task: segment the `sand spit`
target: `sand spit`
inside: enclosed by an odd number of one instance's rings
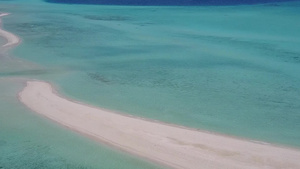
[[[20,43],[20,39],[15,35],[2,29],[1,28],[1,17],[9,15],[9,13],[1,13],[0,16],[0,36],[5,38],[7,40],[6,44],[5,44],[1,47],[9,47],[18,45]]]
[[[67,127],[72,130],[93,138],[101,142],[107,143],[128,152],[171,167],[181,169],[255,169],[281,169],[300,169],[300,151],[295,149],[285,148],[267,144],[263,144],[220,135],[212,134],[195,130],[142,119],[124,115],[87,105],[59,96],[50,84],[42,81],[28,81],[26,86],[19,94],[20,101],[37,113],[62,125]]]

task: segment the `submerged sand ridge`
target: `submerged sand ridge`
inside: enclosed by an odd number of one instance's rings
[[[20,101],[35,112],[75,131],[93,138],[101,142],[107,143],[128,152],[144,157],[148,159],[174,168],[201,169],[249,169],[258,168],[277,169],[281,168],[288,169],[300,169],[300,152],[299,150],[273,146],[273,145],[257,143],[230,137],[203,132],[178,126],[165,124],[115,113],[104,109],[94,107],[64,98],[58,95],[50,84],[42,81],[28,81],[26,86],[19,94]]]
[[[9,13],[0,13],[0,36],[5,38],[7,42],[1,47],[8,47],[18,45],[18,44],[20,41],[20,39],[15,35],[2,29],[1,28],[1,17],[9,15]]]

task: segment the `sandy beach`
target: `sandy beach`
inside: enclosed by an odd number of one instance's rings
[[[0,16],[0,36],[5,38],[7,42],[1,47],[8,47],[17,45],[20,41],[20,39],[15,35],[2,29],[1,28],[2,25],[1,18],[2,17],[9,15],[9,13],[1,13]]]
[[[40,81],[28,81],[26,87],[19,94],[20,101],[33,111],[72,130],[107,144],[112,145],[120,149],[147,159],[173,168],[206,169],[250,169],[255,168],[259,169],[264,168],[269,169],[273,168],[296,169],[300,169],[300,151],[295,149],[281,147],[268,144],[244,140],[227,136],[215,134],[163,123],[133,117],[91,106],[59,96],[53,87],[48,83]]]

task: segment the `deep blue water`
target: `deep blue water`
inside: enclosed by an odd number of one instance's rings
[[[278,2],[293,1],[297,1],[295,0],[44,0],[47,2],[57,3],[78,4],[92,4],[113,5],[134,5],[145,6],[149,5],[158,6],[168,5],[173,6],[189,6],[210,5],[235,5],[252,4],[269,3]]]

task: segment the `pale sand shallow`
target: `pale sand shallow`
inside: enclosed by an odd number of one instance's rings
[[[9,47],[17,45],[20,43],[20,39],[15,35],[2,29],[1,28],[1,17],[8,15],[10,14],[7,13],[1,13],[0,16],[0,36],[5,38],[7,40],[6,44],[5,44],[1,47]]]
[[[231,137],[204,132],[173,125],[166,124],[128,116],[87,105],[61,97],[57,93],[49,83],[38,81],[28,81],[26,86],[19,94],[19,100],[32,110],[70,129],[100,141],[117,147],[125,151],[144,157],[148,159],[174,168],[207,169],[249,169],[255,168],[259,169],[263,168],[266,169],[272,168],[277,169],[281,168],[288,169],[300,169],[300,151],[295,149],[274,146],[274,145],[258,143]]]

